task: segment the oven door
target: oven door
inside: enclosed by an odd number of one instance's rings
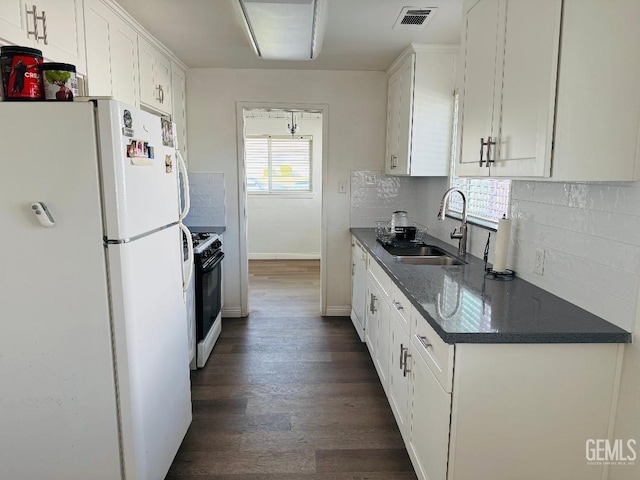
[[[198,269],[196,277],[196,338],[197,342],[202,341],[207,335],[221,310],[222,276],[222,260],[224,257],[224,253],[220,251],[215,255],[207,259]]]

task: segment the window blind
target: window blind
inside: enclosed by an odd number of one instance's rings
[[[245,138],[245,153],[247,184],[247,192],[252,193],[312,192],[312,136],[249,136]]]

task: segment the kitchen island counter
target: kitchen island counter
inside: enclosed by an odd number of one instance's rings
[[[400,263],[377,242],[374,228],[351,228],[352,235],[361,243],[373,260],[379,264],[418,311],[447,344],[468,343],[631,343],[631,334],[595,315],[517,277],[512,280],[497,280],[485,277],[484,262],[470,254],[461,257],[467,264],[456,266],[440,266],[410,265]],[[454,247],[428,235],[424,243],[437,246],[454,256],[458,256]]]

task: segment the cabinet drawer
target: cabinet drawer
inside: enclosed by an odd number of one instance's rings
[[[417,351],[425,361],[446,392],[452,393],[453,366],[454,346],[445,343],[424,318],[415,310],[413,310],[411,316],[412,323],[411,328],[411,341]]]
[[[404,294],[400,290],[398,286],[394,283],[392,283],[391,290],[391,306],[397,313],[399,322],[405,332],[409,335],[410,329],[411,315],[413,311],[413,306]]]
[[[393,283],[389,277],[384,271],[380,265],[373,259],[369,256],[367,261],[368,269],[369,274],[376,280],[379,285],[382,294],[386,301],[390,301],[391,295],[391,290]]]

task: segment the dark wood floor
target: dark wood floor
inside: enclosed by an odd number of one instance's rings
[[[168,479],[225,480],[407,480],[416,478],[391,411],[365,345],[360,342],[348,317],[319,317],[319,263],[315,261],[251,261],[250,266],[250,316],[246,319],[225,319],[223,330],[205,369],[192,373],[193,422],[170,470]]]

